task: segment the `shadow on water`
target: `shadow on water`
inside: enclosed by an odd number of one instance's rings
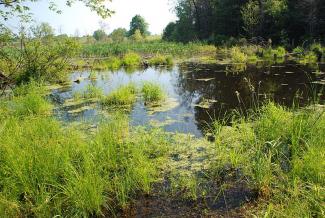
[[[284,106],[292,107],[293,103],[302,107],[316,98],[323,101],[324,97],[325,65],[320,65],[315,67],[311,67],[289,63],[281,65],[264,66],[254,65],[249,65],[244,68],[228,65],[201,65],[188,63],[169,68],[164,67],[127,70],[123,69],[113,72],[96,72],[96,79],[91,78],[90,72],[72,72],[71,77],[71,82],[81,78],[80,83],[73,83],[71,87],[63,89],[53,90],[52,97],[58,105],[55,114],[64,121],[99,121],[103,116],[102,110],[99,104],[87,107],[87,104],[74,104],[66,106],[65,102],[69,101],[76,92],[84,90],[90,84],[103,90],[104,94],[107,94],[124,84],[131,82],[136,83],[139,87],[145,81],[152,81],[161,85],[168,95],[167,102],[172,102],[173,106],[165,110],[149,111],[139,97],[130,114],[131,125],[137,125],[158,126],[167,131],[189,133],[198,137],[202,136],[206,128],[210,124],[212,119],[223,119],[226,114],[234,110],[244,113],[260,104],[264,101],[270,99]]]

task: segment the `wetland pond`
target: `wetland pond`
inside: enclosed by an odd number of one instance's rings
[[[160,127],[169,132],[187,133],[199,137],[203,136],[209,125],[215,119],[221,119],[228,113],[234,110],[244,112],[268,99],[285,106],[292,107],[293,103],[297,105],[304,106],[314,98],[324,102],[325,64],[320,64],[313,68],[292,63],[270,65],[268,66],[248,65],[243,68],[238,65],[195,64],[191,63],[177,65],[173,67],[155,67],[131,71],[123,69],[115,71],[106,71],[96,72],[96,77],[91,78],[91,72],[86,70],[71,73],[70,77],[71,81],[81,78],[79,83],[73,82],[71,86],[63,87],[53,90],[51,96],[56,105],[55,116],[66,122],[85,122],[94,125],[104,117],[109,116],[110,112],[102,108],[99,103],[71,103],[75,93],[85,90],[90,85],[101,88],[106,95],[121,86],[131,82],[140,87],[143,82],[148,81],[160,84],[167,96],[161,106],[154,108],[148,108],[139,96],[137,100],[129,114],[131,125],[135,126],[140,125],[150,127]]]

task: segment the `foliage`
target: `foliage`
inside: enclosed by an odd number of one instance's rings
[[[102,29],[94,31],[93,36],[96,40],[96,41],[100,41],[104,40],[107,36],[107,35],[104,30],[100,30]]]
[[[241,14],[243,21],[244,25],[243,27],[247,34],[248,35],[251,37],[256,36],[257,28],[260,22],[259,12],[260,14],[259,6],[258,2],[254,0],[250,0],[250,1],[246,3],[247,4],[243,6],[241,10]]]
[[[325,16],[322,12],[325,7],[325,1],[303,0],[299,1],[283,0],[248,0],[244,1],[238,0],[177,0],[175,6],[175,10],[178,20],[174,23],[170,23],[165,29],[164,40],[173,41],[186,42],[200,40],[208,41],[216,44],[220,42],[221,37],[228,38],[233,37],[238,38],[244,35],[250,38],[255,43],[267,42],[271,38],[274,44],[284,43],[289,47],[293,43],[296,45],[310,39],[322,39],[325,32]]]
[[[163,33],[162,39],[166,41],[171,41],[176,40],[176,38],[174,34],[175,34],[176,28],[176,24],[177,23],[171,22],[164,28]]]
[[[10,18],[14,16],[30,16],[29,9],[30,11],[29,4],[31,2],[37,2],[40,0],[18,0],[20,1],[12,0],[0,0],[0,6],[4,6],[0,8],[0,15],[4,20],[8,20]],[[70,7],[74,2],[78,1],[83,3],[89,8],[103,18],[106,18],[110,16],[114,12],[106,7],[105,2],[105,0],[66,0],[66,5]],[[61,13],[61,11],[53,1],[49,1],[49,9],[58,13]]]
[[[139,29],[136,29],[134,33],[135,34],[133,34],[129,37],[132,41],[139,42],[140,42],[144,39],[142,34],[141,33]]]
[[[127,34],[127,30],[123,28],[118,28],[116,29],[108,36],[111,37],[114,42],[122,42],[126,40]]]
[[[9,43],[2,47],[0,51],[0,67],[3,73],[9,78],[19,83],[29,81],[30,79],[41,80],[52,82],[64,81],[67,75],[66,71],[69,65],[69,58],[70,58],[76,55],[79,49],[79,44],[73,39],[65,37],[55,37],[51,35],[46,28],[44,29],[44,24],[39,27],[36,27],[34,33],[37,35],[32,35],[28,38],[25,33],[21,33],[20,38],[20,44],[13,43]]]
[[[145,36],[150,35],[148,29],[148,24],[143,17],[139,15],[135,15],[132,19],[130,23],[130,29],[128,35],[131,36],[135,34],[136,30],[139,30],[142,36]]]

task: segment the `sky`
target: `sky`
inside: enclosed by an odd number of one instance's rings
[[[104,20],[81,3],[74,3],[71,8],[65,6],[65,0],[56,0],[55,2],[58,6],[59,9],[63,11],[62,14],[58,14],[48,9],[48,0],[43,0],[36,3],[29,3],[34,20],[38,23],[43,22],[47,22],[55,29],[57,34],[65,33],[70,35],[74,35],[78,34],[79,36],[91,34],[102,26],[108,34],[118,27],[129,29],[129,25],[131,20],[134,15],[138,14],[144,17],[149,24],[149,31],[153,34],[161,34],[165,26],[170,22],[176,20],[176,16],[172,11],[172,5],[170,0],[114,0],[108,3],[107,4],[109,8],[116,12],[111,17]],[[18,24],[17,20],[13,19],[10,24],[11,28],[18,29]]]

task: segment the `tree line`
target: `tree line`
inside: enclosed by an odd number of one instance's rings
[[[98,41],[102,41],[108,38],[116,42],[120,42],[124,41],[128,38],[135,41],[140,41],[145,37],[150,35],[150,33],[148,30],[149,25],[142,16],[138,15],[135,15],[132,19],[130,23],[130,27],[128,31],[124,28],[118,28],[114,30],[108,36],[106,33],[104,29],[99,29],[95,31],[94,30],[93,37]]]
[[[175,11],[178,18],[176,22],[169,23],[164,30],[163,39],[170,41],[188,42],[191,41],[202,40],[217,44],[221,44],[232,39],[245,38],[257,42],[267,42],[271,40],[276,44],[280,44],[288,46],[300,44],[310,40],[324,40],[325,36],[325,0],[176,0]]]

